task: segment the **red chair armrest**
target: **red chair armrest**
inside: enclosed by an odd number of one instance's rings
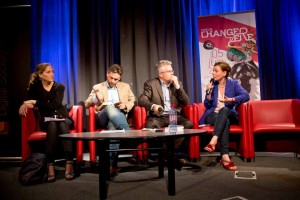
[[[69,116],[72,117],[72,118],[74,122],[75,131],[78,132],[82,132],[83,130],[83,107],[80,105],[74,105],[69,113]]]
[[[145,126],[147,119],[147,112],[145,108],[140,106],[134,106],[133,111],[133,119],[132,121],[134,129],[138,130],[141,129],[145,128]]]
[[[96,128],[95,125],[96,125],[95,122],[96,121],[95,116],[95,108],[96,107],[92,106],[90,107],[89,108],[89,130],[90,132],[94,132]]]
[[[193,122],[194,116],[194,109],[193,105],[186,105],[186,107],[185,105],[183,109],[184,113],[184,116],[192,122]]]

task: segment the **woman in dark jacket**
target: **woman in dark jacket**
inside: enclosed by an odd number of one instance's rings
[[[62,142],[66,158],[66,165],[65,178],[68,180],[72,180],[74,177],[73,158],[73,149],[71,141],[61,141],[58,135],[69,133],[69,129],[73,126],[73,121],[69,118],[68,113],[65,107],[62,103],[64,97],[64,93],[65,87],[61,84],[54,81],[54,74],[52,66],[48,63],[42,63],[37,65],[35,72],[31,76],[29,84],[29,90],[28,92],[30,100],[24,101],[19,110],[19,114],[23,116],[27,114],[27,109],[37,107],[40,114],[42,120],[40,122],[40,128],[47,133],[46,138],[46,153],[48,164],[48,181],[51,182],[55,181],[55,173],[54,162],[56,149],[59,147],[59,143]],[[50,121],[45,120],[48,118]]]
[[[238,118],[237,111],[234,109],[240,104],[249,101],[250,97],[246,90],[239,84],[239,82],[228,77],[231,70],[231,67],[224,61],[215,63],[213,70],[213,82],[207,85],[207,93],[204,102],[206,109],[198,124],[209,124],[214,126],[213,136],[208,145],[204,149],[211,153],[215,152],[215,147],[219,139],[221,150],[220,148],[221,158],[220,163],[225,169],[230,170],[237,170],[237,166],[230,160],[229,155],[229,150],[228,146],[229,140],[229,132],[230,124],[238,124]]]

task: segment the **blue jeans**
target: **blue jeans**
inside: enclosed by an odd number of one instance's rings
[[[126,130],[130,130],[125,114],[120,110],[113,105],[108,105],[99,112],[97,113],[96,120],[97,126],[101,128],[106,128],[110,130],[122,130],[122,129]],[[110,155],[110,161],[111,165],[117,167],[118,152],[111,152]],[[111,140],[111,144],[109,146],[110,150],[112,150],[119,149],[120,145],[117,140]]]
[[[221,155],[225,154],[229,154],[229,149],[228,145],[229,141],[229,134],[230,124],[236,124],[238,123],[238,119],[236,115],[228,108],[224,107],[220,109],[218,113],[212,112],[214,113],[209,114],[205,120],[205,123],[209,124],[214,126],[214,130],[213,135],[218,136],[218,140],[220,141],[220,147],[221,147],[220,151]]]

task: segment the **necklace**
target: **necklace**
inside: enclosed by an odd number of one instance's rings
[[[222,85],[219,84],[218,87],[223,88],[227,85],[226,84]]]

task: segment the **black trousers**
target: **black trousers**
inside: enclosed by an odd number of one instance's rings
[[[220,109],[218,113],[214,112],[208,115],[205,121],[206,123],[214,126],[214,130],[213,135],[218,136],[218,140],[220,141],[220,147],[221,147],[220,151],[221,155],[229,153],[229,149],[228,145],[229,141],[230,124],[238,124],[238,119],[236,115],[228,108],[224,107]]]
[[[69,133],[69,129],[72,125],[72,121],[67,118],[66,119],[65,121],[55,121],[41,122],[44,124],[41,124],[41,129],[47,133],[46,136],[46,154],[48,163],[54,163],[55,158],[57,150],[62,144],[66,159],[67,160],[73,160],[74,155],[73,154],[73,146],[72,141],[68,140],[63,140],[58,136],[60,135]]]
[[[156,116],[152,115],[154,116],[149,116],[146,123],[146,128],[159,128],[168,127],[169,125],[169,117],[168,115]],[[175,151],[177,148],[177,152],[176,154],[178,158],[181,158],[186,157],[188,149],[188,139],[184,138],[185,137],[180,137],[175,140]],[[185,129],[191,129],[193,128],[193,124],[186,118],[180,115],[177,115],[177,123],[178,125],[182,125]],[[166,144],[164,144],[164,147],[166,147]],[[155,144],[151,144],[154,145],[155,147]]]

